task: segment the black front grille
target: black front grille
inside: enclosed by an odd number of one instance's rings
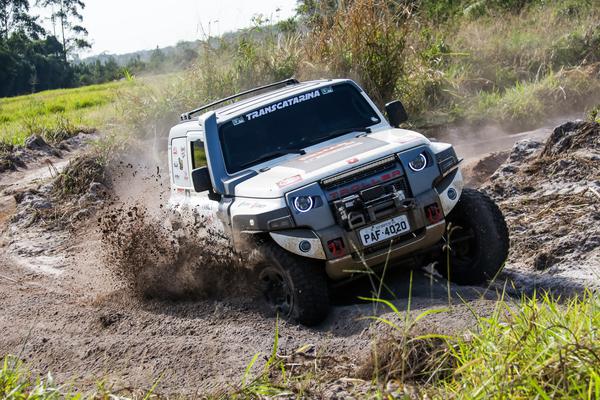
[[[401,177],[396,180],[380,184],[345,196],[330,203],[337,222],[348,231],[354,230],[367,224],[375,222],[391,215],[410,206],[415,201],[409,197],[410,195],[405,177]],[[399,194],[402,190],[403,195]]]
[[[406,197],[411,197],[411,193],[409,187],[406,177],[401,177],[403,178],[398,179],[398,181],[394,182],[394,186],[397,191],[403,191]]]
[[[383,172],[392,167],[396,164],[396,159],[394,155],[370,163],[321,180],[322,187],[326,190],[347,184],[352,182],[366,178],[379,172]]]

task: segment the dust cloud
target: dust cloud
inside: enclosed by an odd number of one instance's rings
[[[527,127],[517,126],[513,126],[509,128],[501,127],[491,121],[477,125],[467,124],[448,127],[437,127],[426,132],[426,136],[433,140],[445,142],[453,144],[459,157],[463,158],[468,162],[478,159],[483,155],[504,151],[511,148],[516,141],[527,138],[543,141],[548,138],[553,128],[568,121],[583,117],[580,114],[574,115],[570,114],[553,118],[546,121],[543,127],[533,130],[527,130]]]

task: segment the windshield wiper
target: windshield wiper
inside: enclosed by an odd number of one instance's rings
[[[286,155],[291,154],[297,154],[302,155],[306,154],[306,151],[302,149],[284,149],[282,150],[278,150],[274,151],[264,154],[259,157],[244,164],[242,167],[245,167],[260,163],[268,160]]]
[[[337,137],[342,136],[349,133],[355,132],[359,132],[368,134],[372,132],[370,127],[360,126],[362,127],[347,128],[339,129],[328,133],[328,134],[318,138],[312,144],[316,144],[324,140],[328,140]]]

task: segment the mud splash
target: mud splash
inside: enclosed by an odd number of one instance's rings
[[[102,234],[102,248],[106,264],[113,273],[133,290],[135,294],[143,298],[178,299],[219,299],[239,297],[251,297],[255,295],[252,288],[253,273],[234,250],[225,237],[210,227],[207,221],[195,216],[165,212],[160,216],[152,215],[143,205],[124,205],[108,211],[97,220]]]

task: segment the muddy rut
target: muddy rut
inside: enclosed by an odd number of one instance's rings
[[[51,371],[58,381],[70,383],[83,390],[92,391],[99,379],[105,379],[114,390],[128,393],[147,390],[158,380],[157,394],[192,396],[210,393],[222,393],[240,385],[246,367],[257,352],[261,354],[252,372],[257,373],[272,350],[276,319],[266,314],[261,300],[251,285],[253,272],[214,235],[206,221],[172,221],[163,209],[167,184],[160,161],[125,158],[113,166],[108,181],[102,184],[111,195],[92,185],[85,192],[67,200],[76,206],[64,208],[60,218],[41,214],[42,218],[29,224],[14,217],[21,211],[38,207],[52,197],[47,164],[31,164],[28,169],[2,174],[2,238],[0,254],[0,354],[16,354],[41,374]],[[279,320],[279,355],[293,355],[299,365],[308,364],[326,383],[313,389],[315,396],[331,397],[331,387],[347,378],[370,380],[371,376],[363,376],[375,338],[390,330],[384,325],[371,323],[365,316],[379,315],[398,321],[397,317],[386,308],[357,300],[358,296],[371,296],[372,289],[368,283],[360,282],[333,294],[334,307],[326,322],[315,328],[307,328]],[[389,271],[386,281],[390,290],[383,292],[403,313],[412,292],[411,313],[415,315],[432,308],[449,307],[449,311],[423,318],[416,328],[417,332],[440,333],[460,333],[474,325],[473,308],[483,315],[491,310],[504,284],[500,281],[490,287],[459,287],[448,283],[425,268],[414,272],[413,287],[409,288],[410,271]],[[483,183],[506,158],[497,156],[491,161],[478,156],[468,161],[467,170],[483,160],[489,170],[474,178],[477,184]],[[65,168],[78,152],[73,152],[54,162],[58,169]],[[539,273],[520,264],[513,271],[521,276]],[[493,151],[510,151],[515,140],[505,139],[508,144]],[[534,137],[545,139],[551,132],[547,131]],[[520,279],[522,290],[528,280]]]

